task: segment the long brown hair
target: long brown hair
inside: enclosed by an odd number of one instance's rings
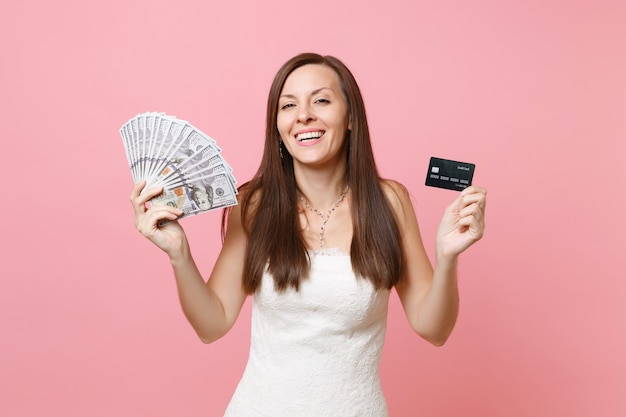
[[[399,280],[402,264],[400,235],[395,217],[383,190],[374,159],[363,98],[354,76],[338,58],[310,53],[304,53],[294,57],[285,63],[276,74],[269,93],[267,104],[266,136],[263,156],[258,170],[252,179],[241,187],[241,215],[248,238],[244,268],[243,283],[246,293],[256,292],[266,269],[273,276],[276,289],[282,291],[288,288],[298,289],[301,280],[307,278],[310,267],[309,255],[302,235],[298,217],[297,196],[297,186],[293,169],[293,160],[289,152],[279,150],[281,140],[277,126],[278,101],[286,79],[295,69],[308,64],[316,64],[328,66],[338,74],[348,107],[352,128],[347,137],[348,145],[346,179],[352,194],[351,214],[353,223],[353,235],[350,252],[352,266],[357,276],[370,280],[376,288],[390,288]],[[221,229],[224,235],[226,221],[229,211],[225,211]]]

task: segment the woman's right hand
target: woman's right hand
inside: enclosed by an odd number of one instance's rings
[[[153,205],[148,208],[147,203],[163,191],[162,187],[156,187],[148,189],[145,193],[141,194],[146,184],[145,179],[136,184],[130,196],[131,205],[133,205],[135,217],[135,226],[137,230],[162,250],[168,254],[171,258],[182,251],[187,247],[187,240],[183,229],[176,220],[183,212],[181,209],[165,205]],[[160,225],[158,223],[164,220],[169,220],[166,224]]]

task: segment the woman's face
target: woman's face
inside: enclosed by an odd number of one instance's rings
[[[345,149],[344,144],[347,133],[351,126],[348,113],[348,107],[340,85],[340,80],[334,70],[327,66],[316,64],[310,64],[298,68],[287,77],[278,102],[277,127],[284,145],[294,160],[294,166],[322,166],[334,163],[341,160],[345,161],[344,153]]]

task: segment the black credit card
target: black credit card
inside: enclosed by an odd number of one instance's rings
[[[461,191],[471,185],[475,168],[474,164],[456,161],[433,157],[431,157],[428,169],[425,185],[453,190]]]

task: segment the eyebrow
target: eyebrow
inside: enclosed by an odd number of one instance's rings
[[[316,89],[311,92],[310,96],[316,95],[317,94],[323,90],[327,89],[332,90],[330,87],[321,87],[317,89]],[[295,98],[295,95],[289,94],[284,94],[278,97],[281,98]]]

